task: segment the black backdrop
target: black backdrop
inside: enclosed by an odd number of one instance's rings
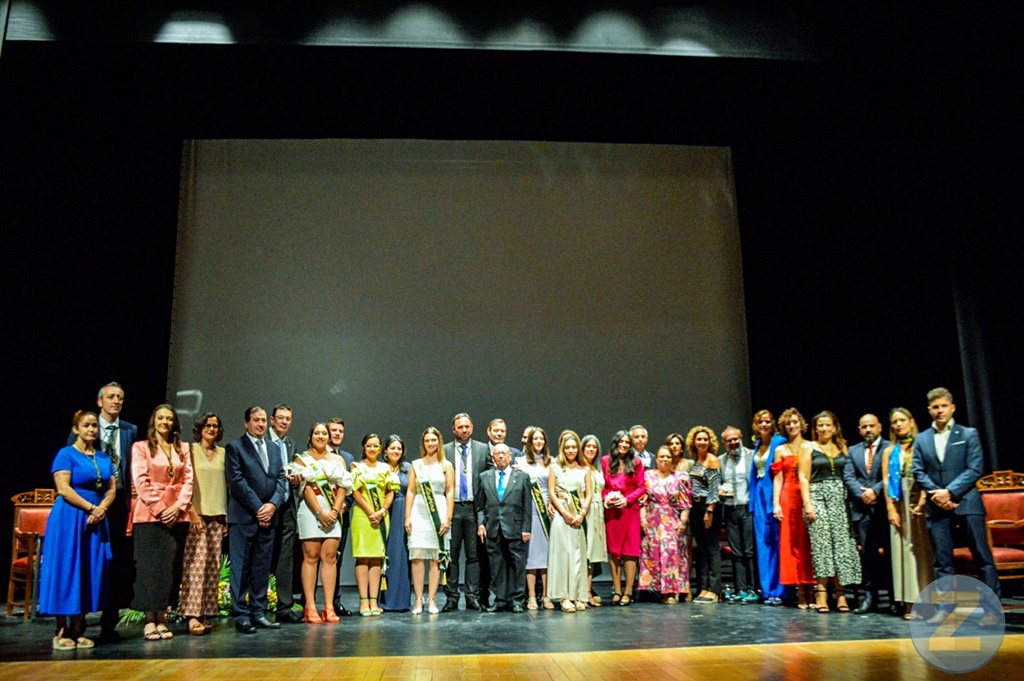
[[[1013,18],[972,8],[922,18],[863,12],[823,60],[699,59],[643,55],[252,45],[175,45],[109,40],[6,41],[0,54],[0,215],[5,243],[6,432],[0,527],[9,527],[11,494],[50,483],[49,465],[75,409],[93,404],[97,386],[118,379],[128,389],[124,417],[141,425],[165,395],[182,140],[190,138],[329,137],[547,140],[725,145],[733,148],[741,229],[753,408],[833,409],[851,435],[859,414],[905,404],[925,421],[924,392],[941,383],[957,393],[961,421],[987,429],[990,466],[1019,467],[1019,457],[1011,448],[1011,416],[1021,413],[1015,343],[1008,328],[1019,305],[1016,265],[1022,113],[1013,95],[1021,83],[1010,52]],[[809,20],[830,36],[850,16]],[[665,269],[650,253],[648,271]]]

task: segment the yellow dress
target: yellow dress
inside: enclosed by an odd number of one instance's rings
[[[350,530],[353,558],[385,558],[386,537],[389,527],[388,514],[385,514],[383,523],[376,528],[372,526],[367,515],[359,505],[355,504],[353,509]],[[373,501],[375,496],[379,505],[383,507],[388,491],[396,491],[400,489],[400,482],[385,462],[378,461],[375,467],[370,467],[364,461],[354,463],[352,468],[353,480],[353,492],[357,491],[375,508]]]

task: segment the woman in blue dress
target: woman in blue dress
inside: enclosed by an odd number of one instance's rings
[[[773,517],[773,482],[771,470],[776,448],[787,441],[785,437],[778,434],[776,420],[769,410],[760,410],[753,417],[752,428],[754,432],[754,453],[749,482],[749,500],[755,535],[755,550],[762,597],[766,605],[781,605],[783,597],[787,596],[788,588],[779,583],[779,521]]]
[[[410,567],[407,546],[407,535],[405,531],[405,517],[406,495],[408,488],[410,464],[404,461],[405,447],[404,442],[397,434],[392,434],[385,441],[384,445],[386,460],[395,476],[399,479],[400,489],[395,492],[394,500],[390,508],[390,529],[386,550],[388,567],[386,576],[387,588],[381,592],[380,606],[385,611],[406,611],[410,609],[411,590]]]
[[[89,411],[79,411],[74,415],[72,429],[76,437],[75,443],[58,451],[51,469],[59,497],[55,503],[48,518],[40,574],[40,612],[56,616],[56,634],[53,640],[53,648],[59,650],[94,647],[94,642],[84,636],[84,613],[99,611],[107,606],[108,582],[108,566],[111,556],[110,542],[106,513],[114,501],[116,490],[111,461],[107,455],[94,447],[99,428],[97,415]]]

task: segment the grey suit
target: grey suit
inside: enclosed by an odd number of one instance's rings
[[[295,490],[286,485],[286,498],[275,515],[277,529],[273,550],[271,571],[276,578],[278,602],[276,610],[279,614],[291,611],[294,602],[293,593],[295,589],[294,578],[295,552],[297,532],[296,501]],[[295,445],[290,436],[273,441],[283,450],[282,462],[291,463],[295,456]],[[266,436],[268,443],[276,436],[269,429]]]
[[[447,598],[457,603],[460,597],[460,558],[462,549],[465,549],[465,590],[467,603],[480,603],[480,542],[476,535],[477,527],[473,501],[460,501],[461,491],[461,482],[459,461],[462,453],[455,450],[462,447],[457,441],[444,444],[445,459],[455,467],[455,499],[451,527],[451,559],[446,572],[447,582],[444,588]],[[488,444],[471,439],[466,446],[466,455],[470,462],[470,472],[467,476],[466,482],[471,499],[475,499],[479,491],[480,474],[487,469],[490,457]]]
[[[530,482],[528,474],[509,468],[504,469],[509,474],[503,496],[499,498],[497,490],[497,472],[492,468],[480,476],[479,494],[475,498],[476,521],[478,526],[485,526],[487,536],[486,549],[494,582],[495,598],[495,607],[503,609],[516,605],[522,607],[525,598],[526,564],[526,547],[521,535],[531,530],[532,522]]]

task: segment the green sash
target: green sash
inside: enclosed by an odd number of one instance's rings
[[[544,500],[539,483],[538,479],[531,477],[531,490],[535,506],[539,516],[542,528],[546,537],[550,538],[550,518],[547,511],[547,505]]]
[[[332,508],[335,500],[334,491],[321,466],[317,465],[317,462],[314,458],[303,452],[297,455],[304,464],[316,473],[316,476],[312,483],[315,487],[315,491],[319,494],[322,494]]]
[[[578,487],[574,485],[569,491],[570,497],[572,501],[576,514],[582,514],[582,501],[580,497]],[[584,515],[581,527],[585,535],[586,534],[587,528],[587,524],[586,515]]]
[[[380,591],[387,591],[386,573],[388,565],[388,558],[386,554],[388,535],[388,514],[385,513],[379,525],[379,529],[385,550],[384,558],[381,570],[381,578]],[[383,504],[380,496],[381,488],[375,483],[366,480],[365,488],[368,498],[375,512],[383,510]]]
[[[444,547],[443,537],[441,532],[442,522],[440,518],[436,501],[430,481],[417,477],[419,491],[423,498],[431,518],[438,542],[439,550],[438,560],[441,573],[441,584],[447,584],[446,577],[446,570],[450,560],[450,554]]]

